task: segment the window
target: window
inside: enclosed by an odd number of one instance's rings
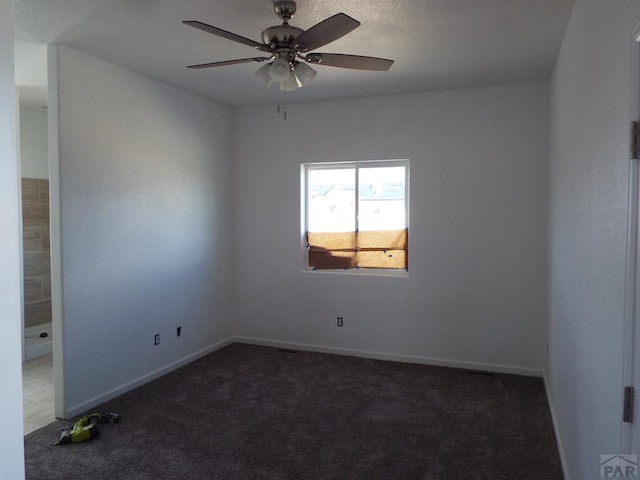
[[[375,161],[311,164],[303,165],[305,215],[306,269],[377,269],[408,270],[408,186],[409,160]]]

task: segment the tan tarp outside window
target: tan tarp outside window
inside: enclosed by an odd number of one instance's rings
[[[363,268],[392,269],[407,269],[408,263],[408,229],[400,230],[363,231],[353,232],[307,232],[309,266],[315,269],[340,269]]]

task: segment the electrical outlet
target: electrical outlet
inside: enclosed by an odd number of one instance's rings
[[[339,327],[343,327],[344,321],[343,322],[343,317],[337,317],[337,326]]]
[[[181,335],[181,326],[178,326],[176,332],[177,333],[177,337],[180,337]]]
[[[155,334],[154,339],[154,343],[156,346],[160,344],[160,334]]]

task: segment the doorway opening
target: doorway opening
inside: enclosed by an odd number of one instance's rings
[[[51,271],[49,178],[48,127],[47,45],[17,37],[15,41],[17,108],[17,141],[21,182],[22,246],[22,270],[23,384],[23,427],[26,434],[55,420],[54,407],[53,325],[51,283],[52,275]]]

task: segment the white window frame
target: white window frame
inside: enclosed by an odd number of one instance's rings
[[[370,167],[394,167],[403,166],[405,170],[405,228],[410,232],[410,163],[409,159],[388,159],[386,160],[370,160],[327,162],[305,163],[301,164],[301,233],[302,271],[317,274],[369,275],[380,276],[409,277],[409,265],[411,256],[407,250],[408,258],[407,269],[387,269],[365,268],[337,269],[314,269],[308,266],[308,252],[306,235],[308,231],[309,205],[308,196],[308,170],[351,168],[355,168],[355,183],[356,187],[355,200],[356,229],[358,224],[359,200],[359,169]]]

